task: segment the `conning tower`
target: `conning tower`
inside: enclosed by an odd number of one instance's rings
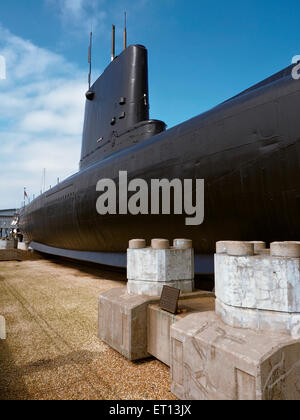
[[[132,45],[127,48],[116,58],[112,57],[112,61],[95,83],[91,87],[87,93],[80,165],[80,170],[84,169],[110,154],[149,138],[165,130],[166,126],[164,122],[156,120],[149,120],[148,64],[147,49],[141,45]]]

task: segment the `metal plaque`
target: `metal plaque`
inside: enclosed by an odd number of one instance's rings
[[[180,294],[180,289],[175,288],[168,286],[164,286],[162,292],[160,300],[160,308],[169,312],[173,314],[176,314],[178,306],[178,301]]]

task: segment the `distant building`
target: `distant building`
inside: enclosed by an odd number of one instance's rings
[[[11,225],[14,219],[17,212],[17,210],[15,209],[9,209],[5,210],[0,210],[0,238],[4,238],[10,234]]]

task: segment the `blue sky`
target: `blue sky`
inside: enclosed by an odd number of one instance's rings
[[[300,53],[300,34],[299,29],[300,1],[249,1],[138,0],[11,0],[1,5],[0,22],[0,54],[6,58],[7,68],[7,80],[0,80],[0,208],[20,206],[25,185],[30,195],[37,194],[41,189],[43,168],[47,167],[47,186],[54,185],[58,176],[62,179],[77,170],[80,152],[85,90],[87,86],[87,56],[88,36],[92,22],[94,29],[94,80],[109,63],[110,51],[111,23],[117,25],[117,52],[122,46],[123,11],[128,11],[128,42],[144,44],[149,50],[149,70],[151,117],[163,120],[171,127],[208,109],[290,64],[292,57]]]

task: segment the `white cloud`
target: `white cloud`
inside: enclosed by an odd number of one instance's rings
[[[57,177],[64,178],[77,171],[80,154],[86,85],[85,81],[86,77],[77,67],[70,63],[62,56],[45,49],[40,48],[29,41],[15,36],[0,25],[0,54],[6,58],[7,70],[7,80],[0,80],[0,208],[20,206],[23,195],[23,189],[25,185],[30,196],[40,192],[43,168],[47,169],[47,186],[55,184]]]
[[[106,12],[102,9],[100,7],[104,1],[98,0],[46,0],[46,3],[54,8],[58,12],[63,24],[65,28],[71,30],[76,31],[80,30],[84,32],[84,35],[91,30],[91,25],[94,28],[98,27],[98,34],[101,30],[101,26],[105,21],[107,16]]]

